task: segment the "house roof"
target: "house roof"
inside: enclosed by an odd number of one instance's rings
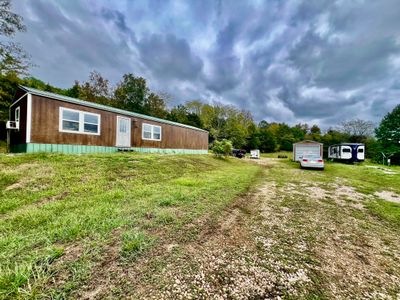
[[[19,87],[26,92],[35,95],[66,102],[80,105],[97,109],[116,113],[140,118],[147,120],[163,123],[176,126],[187,128],[200,131],[209,132],[208,131],[192,126],[171,121],[150,116],[138,113],[128,111],[108,106],[86,101],[66,96],[40,90],[20,85]]]
[[[294,144],[294,145],[299,144],[311,144],[309,143],[322,145],[324,144],[315,141],[309,140],[305,140],[295,143]]]

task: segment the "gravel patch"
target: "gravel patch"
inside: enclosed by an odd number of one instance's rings
[[[391,202],[400,203],[400,195],[397,194],[393,192],[387,191],[383,191],[379,192],[375,192],[375,195],[384,200]]]

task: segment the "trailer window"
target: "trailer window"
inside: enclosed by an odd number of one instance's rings
[[[150,124],[143,123],[142,128],[142,139],[145,140],[150,140],[161,141],[161,126],[154,125]]]
[[[20,107],[18,106],[15,110],[15,122],[19,122],[20,120]]]
[[[98,133],[99,131],[99,115],[90,114],[86,113],[83,113],[84,117],[84,132],[87,133]]]
[[[100,115],[92,113],[60,107],[60,126],[59,131],[64,132],[75,133],[100,135]]]
[[[351,149],[350,149],[344,148],[346,149],[342,149],[342,152],[345,153],[350,153],[351,151]]]
[[[358,153],[363,153],[364,151],[364,149],[362,148],[358,148]]]

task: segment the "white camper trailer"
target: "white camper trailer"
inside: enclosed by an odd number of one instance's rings
[[[340,143],[342,144],[332,145],[328,148],[328,158],[349,163],[357,162],[361,162],[365,160],[365,145],[361,143]]]

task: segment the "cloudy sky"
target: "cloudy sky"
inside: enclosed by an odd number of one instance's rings
[[[74,80],[86,80],[91,70],[97,70],[115,84],[125,72],[146,77],[151,89],[157,92],[167,92],[172,96],[174,104],[194,99],[232,104],[251,111],[256,120],[278,121],[293,124],[300,122],[316,123],[325,128],[356,117],[377,122],[400,101],[400,2],[396,0],[326,0],[269,0],[239,1],[193,0],[189,1],[143,0],[110,1],[102,0],[73,1],[13,0],[14,10],[22,16],[29,31],[17,34],[17,39],[29,53],[38,67],[31,69],[32,75],[59,87],[70,87]]]

